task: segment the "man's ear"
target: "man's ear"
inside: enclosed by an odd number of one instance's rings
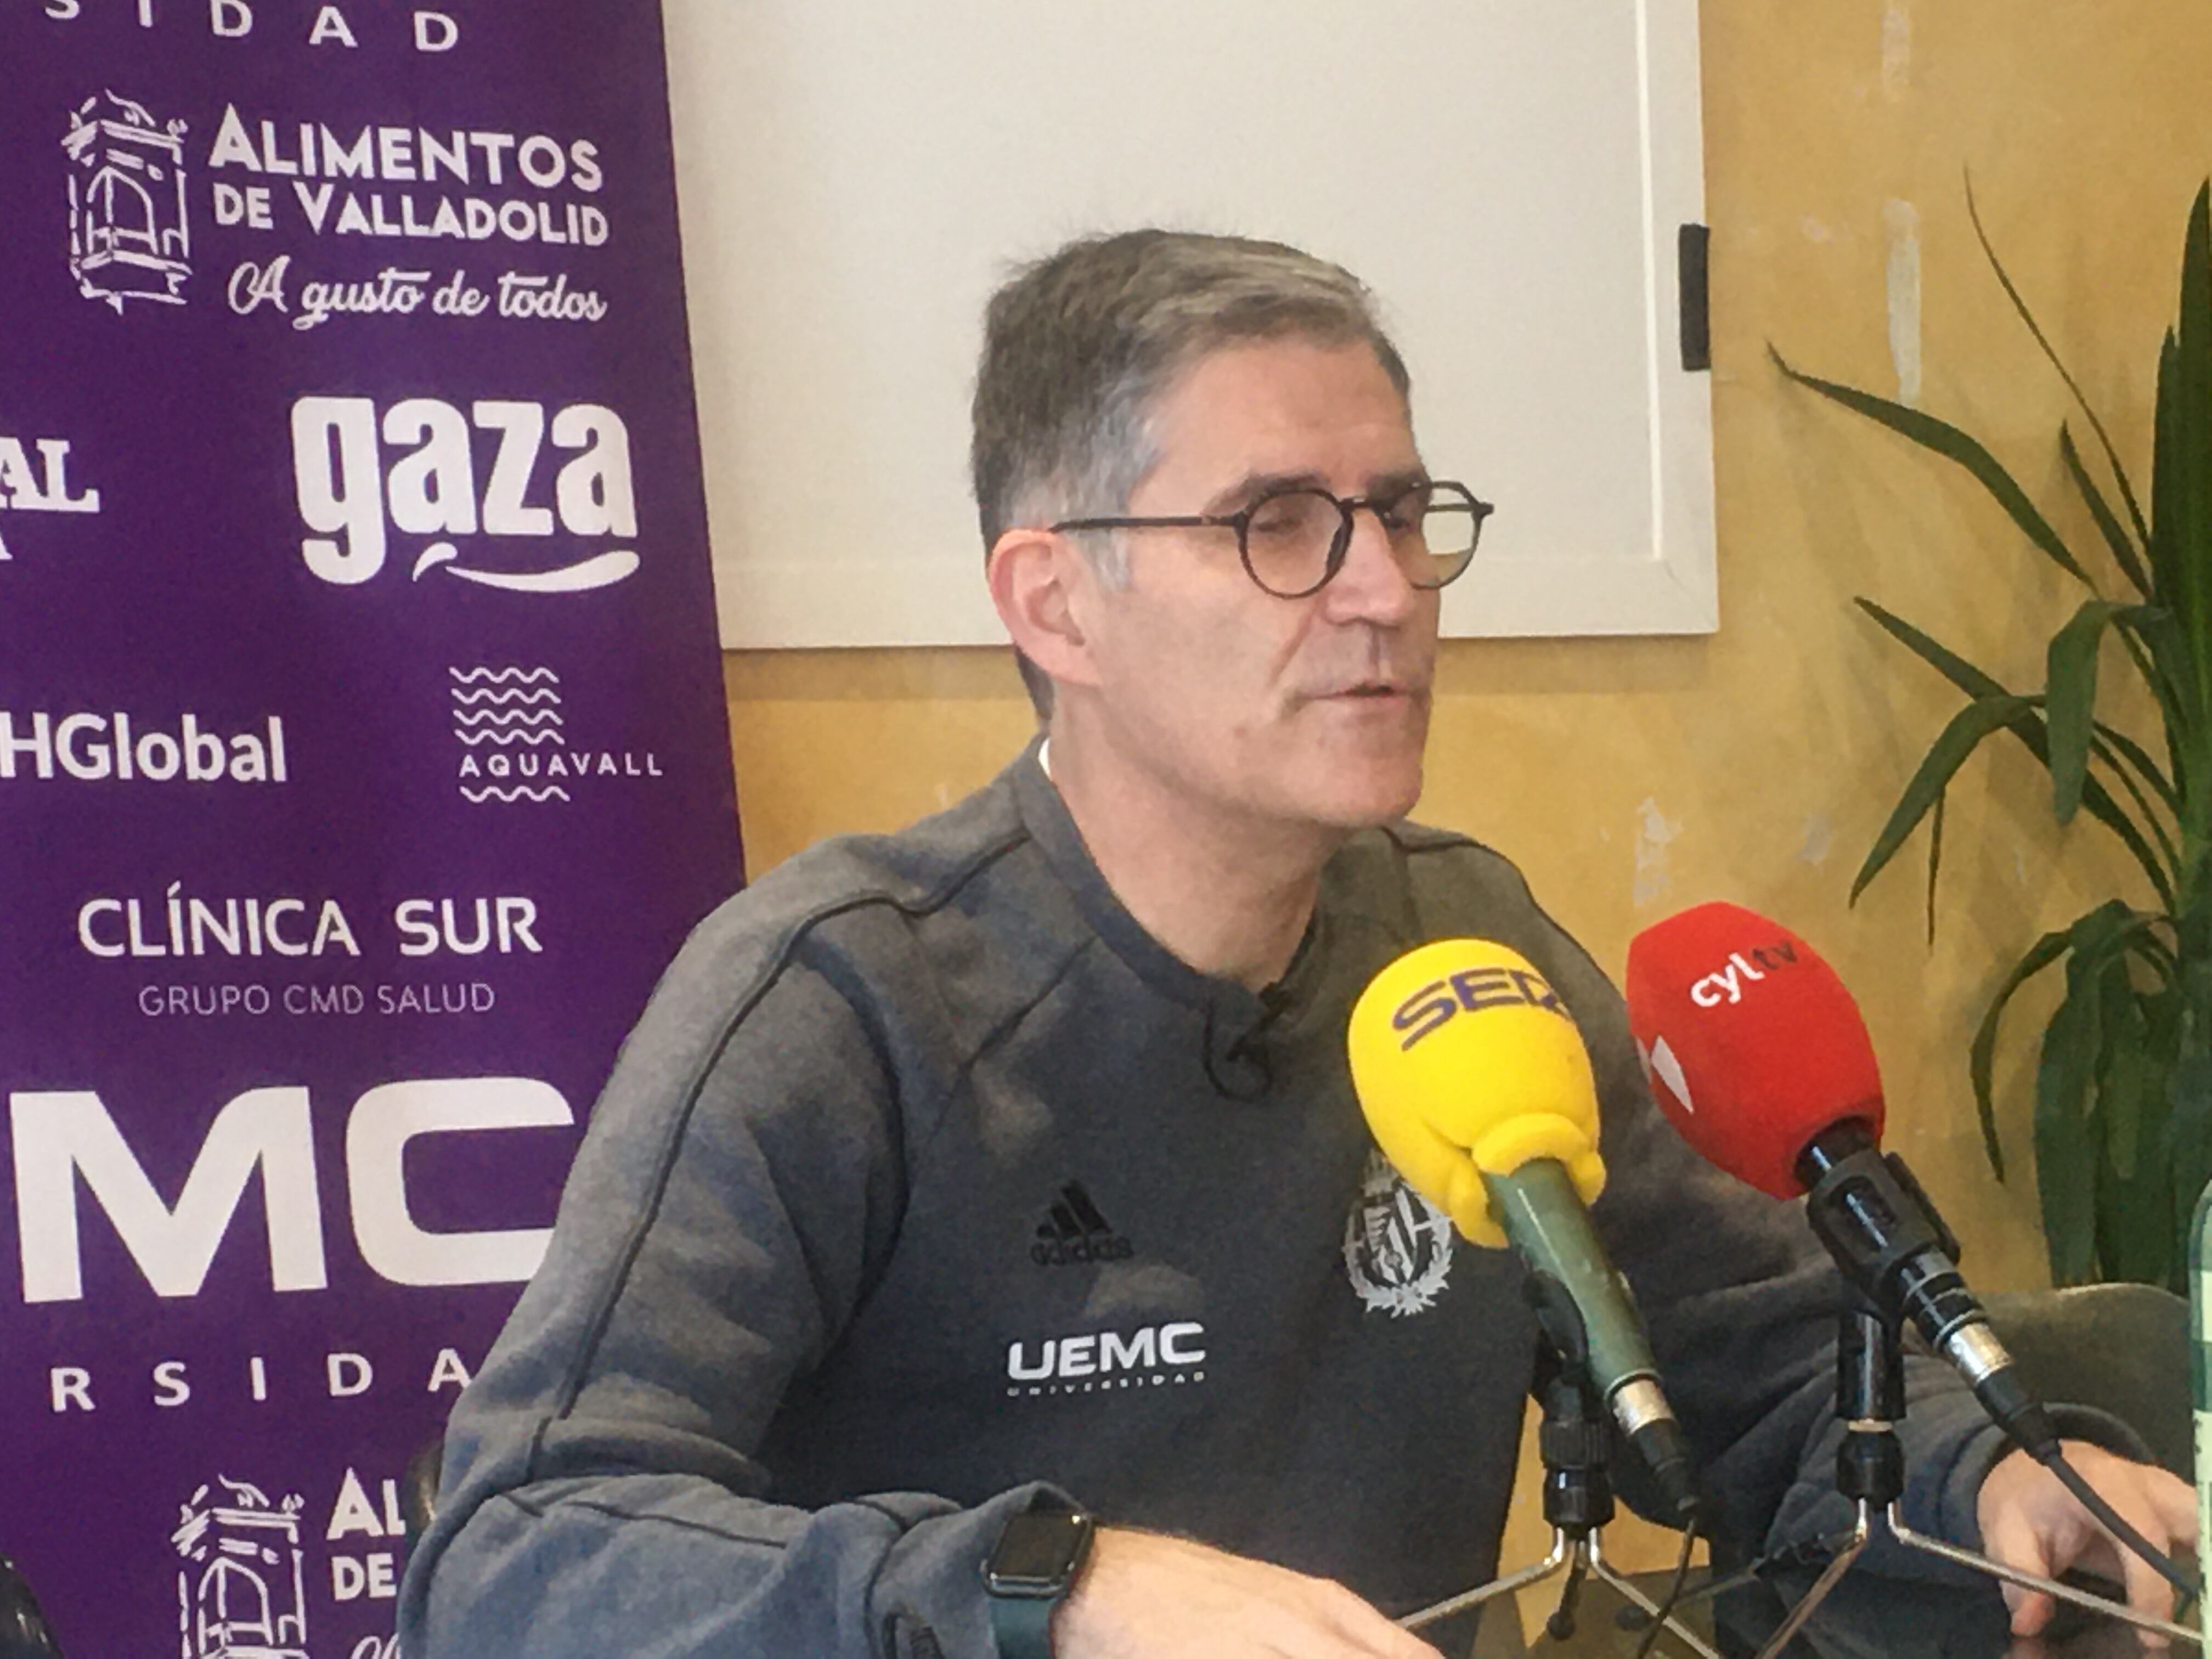
[[[1034,528],[1016,528],[1003,533],[989,553],[987,572],[991,599],[1013,643],[1028,659],[1055,682],[1092,685],[1097,679],[1089,641],[1078,618],[1097,579],[1086,561],[1066,535]]]

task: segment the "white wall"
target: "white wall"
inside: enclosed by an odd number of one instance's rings
[[[1416,424],[1429,465],[1498,504],[1477,566],[1446,598],[1448,634],[1696,633],[1716,626],[1706,378],[1680,371],[1673,282],[1676,223],[1702,217],[1695,3],[1686,0],[666,0],[684,231],[723,638],[728,647],[990,643],[1002,637],[980,580],[981,550],[965,481],[966,410],[983,299],[1012,264],[1083,230],[1154,222],[1290,240],[1351,266],[1376,289],[1416,375]]]

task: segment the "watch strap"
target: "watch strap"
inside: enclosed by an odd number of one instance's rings
[[[1052,1659],[1050,1621],[1061,1597],[1021,1597],[994,1595],[987,1597],[999,1659]]]

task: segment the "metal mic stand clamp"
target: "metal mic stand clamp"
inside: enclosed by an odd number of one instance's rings
[[[1534,1391],[1542,1410],[1537,1442],[1545,1472],[1542,1490],[1543,1514],[1553,1530],[1550,1549],[1542,1559],[1528,1566],[1399,1620],[1401,1627],[1413,1631],[1565,1572],[1559,1603],[1547,1621],[1547,1633],[1556,1642],[1572,1637],[1581,1587],[1592,1577],[1607,1584],[1644,1613],[1647,1620],[1659,1615],[1658,1605],[1603,1559],[1601,1529],[1616,1510],[1607,1467],[1613,1433],[1606,1413],[1578,1368],[1564,1360],[1552,1340],[1540,1338]],[[1702,1659],[1720,1659],[1713,1648],[1670,1614],[1665,1626]]]
[[[2004,1565],[1972,1551],[1915,1532],[1905,1524],[1896,1507],[1905,1486],[1905,1459],[1895,1426],[1905,1412],[1900,1321],[1863,1303],[1839,1316],[1837,1415],[1846,1430],[1836,1459],[1838,1492],[1855,1506],[1851,1529],[1827,1541],[1834,1554],[1818,1578],[1754,1657],[1777,1659],[1854,1563],[1883,1530],[1900,1546],[2190,1642],[2201,1643],[2200,1632],[2141,1613],[2067,1584]]]

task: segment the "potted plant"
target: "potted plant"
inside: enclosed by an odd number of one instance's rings
[[[1854,879],[1853,901],[1928,817],[1929,925],[1932,931],[1945,792],[1963,763],[2000,732],[2023,743],[2049,772],[2053,812],[2063,824],[2084,810],[2119,840],[2148,882],[2149,905],[2112,897],[2037,940],[2002,977],[1970,1047],[1970,1072],[1985,1150],[2000,1181],[2006,1168],[1991,1091],[1992,1057],[2007,1005],[2030,978],[2063,963],[2065,992],[2042,1034],[2033,1114],[2042,1219],[2056,1283],[2121,1279],[2185,1288],[2191,1212],[2212,1171],[2212,185],[2197,194],[2185,234],[2178,321],[2166,334],[2159,367],[2148,513],[2106,431],[1991,248],[1968,189],[1968,213],[1997,279],[2094,433],[2105,482],[2084,459],[2069,420],[2058,428],[2058,453],[2106,550],[2115,580],[2102,584],[1990,452],[1962,430],[1919,410],[1778,364],[1790,379],[1888,428],[1974,477],[2041,553],[2081,586],[2082,601],[2048,641],[2044,686],[2016,691],[1870,599],[1856,602],[1890,635],[1948,679],[1968,700],[1930,744]],[[2148,692],[2158,714],[2158,741],[2147,745],[2099,717],[2100,657],[2109,641]]]

